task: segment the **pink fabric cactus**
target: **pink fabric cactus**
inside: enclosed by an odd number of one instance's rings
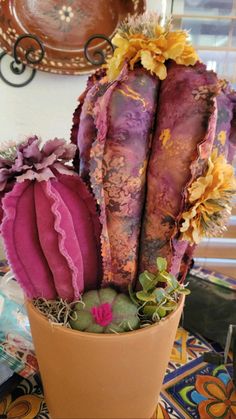
[[[38,137],[34,137],[16,148],[15,158],[12,159],[12,166],[8,165],[8,173],[10,181],[14,176],[14,183],[10,191],[6,191],[5,195],[2,201],[3,209],[2,234],[8,259],[15,275],[28,297],[42,297],[50,299],[58,296],[71,301],[79,297],[84,289],[97,288],[101,273],[100,262],[100,225],[96,209],[95,201],[78,175],[65,165],[66,161],[72,159],[76,148],[71,144],[67,144],[62,140],[57,139],[47,142],[40,150]],[[4,181],[6,187],[9,179],[5,177]]]

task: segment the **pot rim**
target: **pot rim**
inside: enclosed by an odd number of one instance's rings
[[[81,331],[73,329],[51,322],[33,305],[32,301],[28,299],[25,301],[25,305],[28,306],[29,310],[33,312],[36,316],[40,318],[40,321],[46,323],[50,325],[50,327],[55,328],[65,333],[75,334],[77,336],[82,336],[93,339],[116,339],[120,337],[125,337],[130,338],[135,335],[148,333],[155,328],[160,327],[164,327],[165,323],[166,323],[183,307],[185,299],[185,295],[181,295],[177,304],[176,308],[167,316],[158,322],[148,326],[135,330],[127,332],[117,333],[94,333]]]

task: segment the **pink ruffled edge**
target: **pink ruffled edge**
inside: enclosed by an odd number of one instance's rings
[[[77,267],[74,263],[68,251],[66,243],[66,233],[62,226],[63,222],[59,208],[60,204],[61,204],[61,200],[58,194],[54,189],[54,192],[50,182],[46,182],[46,190],[49,196],[52,200],[54,202],[52,206],[52,211],[55,217],[55,221],[54,226],[55,230],[58,234],[58,242],[59,250],[66,260],[70,269],[72,273],[72,284],[74,289],[74,293],[75,299],[80,297],[83,291],[84,287],[83,273],[82,269],[83,265],[83,261],[81,252],[78,245],[80,264],[81,271]]]
[[[75,174],[75,175],[71,180],[73,179],[73,181],[78,183],[76,190],[80,197],[85,203],[87,208],[88,209],[91,216],[91,220],[93,225],[94,237],[97,245],[98,255],[100,252],[100,243],[101,225],[99,221],[98,212],[96,206],[96,202],[94,197],[87,186],[79,176]],[[64,174],[60,173],[58,176],[58,179],[63,181]]]

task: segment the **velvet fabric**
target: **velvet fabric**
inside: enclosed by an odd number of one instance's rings
[[[1,228],[7,257],[16,278],[29,298],[41,297],[51,299],[58,297],[71,301],[78,299],[84,290],[97,288],[101,279],[100,236],[101,228],[96,208],[95,200],[80,177],[61,161],[73,157],[72,145],[68,145],[62,140],[54,140],[47,143],[40,150],[38,138],[34,137],[18,147],[15,156],[13,155],[8,166],[8,176],[3,180],[5,185],[4,194],[2,201],[3,216]],[[11,189],[8,188],[9,178],[11,183]],[[62,160],[58,161],[59,155]]]

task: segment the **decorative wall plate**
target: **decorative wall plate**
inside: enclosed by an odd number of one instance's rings
[[[21,62],[39,70],[61,74],[76,74],[87,73],[96,67],[85,58],[84,51],[84,46],[92,35],[101,34],[111,39],[118,24],[129,15],[135,15],[141,13],[145,10],[145,0],[33,0],[0,0],[0,47],[12,56],[15,43],[20,37],[20,42],[17,43],[17,55]],[[95,51],[99,49],[105,56],[111,52],[111,48],[106,40],[100,38],[92,41],[88,44],[88,54],[96,60]],[[36,38],[21,37],[25,34],[31,34]],[[37,38],[41,43],[41,45],[37,42]],[[29,53],[30,48],[34,51]],[[42,45],[44,50],[42,55]],[[97,59],[99,63],[99,53]],[[26,60],[27,51],[28,56]]]

